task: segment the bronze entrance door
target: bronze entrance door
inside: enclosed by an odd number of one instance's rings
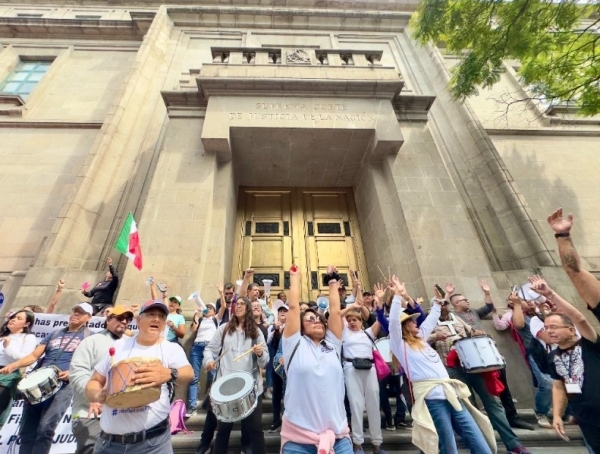
[[[302,301],[315,300],[321,291],[327,293],[328,289],[321,283],[328,264],[336,264],[350,291],[352,285],[348,270],[357,270],[364,288],[369,288],[368,277],[364,271],[366,267],[356,212],[351,188],[335,189],[271,189],[242,187],[239,191],[236,236],[233,256],[232,281],[242,278],[244,268],[255,268],[255,281],[261,285],[263,279],[272,279],[272,301],[278,292],[289,288],[288,270],[292,263],[296,263],[302,271]]]

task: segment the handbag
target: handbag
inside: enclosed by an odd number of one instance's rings
[[[369,370],[372,368],[373,364],[373,360],[372,360],[368,358],[354,358],[349,360],[352,364],[355,369],[360,370]]]
[[[391,370],[379,351],[376,344],[369,334],[365,333],[372,343],[374,348],[372,352],[373,356],[373,362],[375,365],[377,376],[378,382],[384,379],[391,374]]]

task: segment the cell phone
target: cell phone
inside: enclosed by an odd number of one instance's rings
[[[517,285],[513,285],[512,287],[511,285],[511,291],[512,293],[516,293],[518,294],[521,289],[521,286]]]
[[[164,283],[160,282],[156,282],[156,286],[160,292],[166,292],[167,290],[167,288]]]
[[[443,299],[445,296],[445,292],[439,284],[434,284],[435,288],[437,289]]]

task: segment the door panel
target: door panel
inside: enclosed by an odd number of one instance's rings
[[[251,188],[239,188],[238,211],[239,233],[235,243],[232,280],[239,279],[247,267],[255,268],[255,282],[262,284],[262,279],[273,279],[272,294],[289,289],[289,276],[287,271],[292,263],[296,263],[303,271],[302,288],[302,300],[314,300],[322,290],[326,294],[328,290],[321,280],[329,264],[336,265],[350,290],[349,269],[357,270],[365,288],[369,288],[368,277],[359,271],[365,268],[364,257],[351,189],[314,190],[306,189],[287,189],[283,190]]]

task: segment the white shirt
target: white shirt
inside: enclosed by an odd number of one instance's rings
[[[169,395],[167,385],[162,384],[160,399],[144,407],[125,409],[114,409],[104,404],[100,422],[102,430],[110,434],[125,434],[137,432],[151,428],[169,417],[170,409]],[[179,368],[190,365],[186,357],[185,352],[180,345],[170,342],[163,338],[161,343],[150,346],[143,346],[136,343],[137,337],[123,337],[114,344],[115,351],[114,360],[115,364],[124,359],[139,357],[151,357],[159,359],[166,368]],[[96,365],[95,370],[106,378],[111,367],[111,359],[107,352],[103,359]]]
[[[423,349],[419,350],[412,349],[403,339],[400,318],[403,311],[401,306],[402,298],[398,296],[394,296],[390,313],[389,323],[390,339],[390,347],[392,352],[400,362],[410,381],[416,381],[428,379],[448,379],[449,375],[439,355],[426,341],[438,322],[441,312],[441,305],[433,304],[427,317],[419,329],[419,335],[422,339]],[[440,384],[431,390],[426,399],[446,400],[443,388]]]
[[[32,353],[37,345],[37,338],[32,334],[19,333],[17,334],[9,334],[8,337],[10,339],[8,347],[4,349],[4,342],[0,340],[0,366],[5,366],[19,360]]]
[[[196,337],[195,342],[209,342],[213,336],[216,332],[218,327],[218,322],[216,317],[203,317],[200,323],[198,328]]]
[[[315,434],[319,434],[327,430],[331,430],[337,435],[341,434],[347,425],[344,403],[344,377],[339,357],[343,342],[328,330],[324,342],[318,345],[305,336],[301,336],[300,331],[287,338],[283,336],[281,341],[287,376],[287,385],[284,399],[285,409],[285,417],[292,423]],[[298,347],[290,364],[290,356],[298,343]]]
[[[356,358],[366,358],[373,359],[373,342],[369,339],[368,335],[374,338],[371,328],[365,330],[353,331],[346,327],[343,331],[342,340],[343,338],[343,358],[350,360]],[[343,361],[343,366],[344,370],[349,369],[353,367],[351,361]]]

